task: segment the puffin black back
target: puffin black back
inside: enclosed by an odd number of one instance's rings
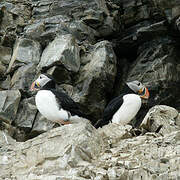
[[[126,94],[130,94],[134,93],[132,94],[136,93],[125,83],[124,82],[123,91],[120,93],[125,95]]]

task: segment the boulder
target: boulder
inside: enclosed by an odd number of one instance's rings
[[[134,138],[123,139],[116,143],[116,147],[109,148],[96,160],[92,163],[96,166],[94,167],[86,167],[86,174],[93,174],[92,171],[98,176],[102,179],[142,179],[166,179],[164,180],[172,179],[176,179],[179,175],[179,165],[180,161],[179,156],[179,149],[180,131],[178,130],[162,136],[158,134],[154,133],[150,133],[143,136],[134,137]]]
[[[31,130],[28,134],[29,137],[32,137],[30,136],[34,137],[42,133],[49,131],[51,129],[53,129],[53,126],[54,128],[56,123],[53,122],[48,120],[38,112],[38,114],[37,112],[33,122]],[[36,109],[37,111],[37,108]]]
[[[16,141],[10,136],[9,135],[6,131],[4,131],[0,130],[0,139],[1,139],[0,143],[0,147],[6,146],[12,144],[14,144]]]
[[[129,125],[125,125],[125,126],[113,123],[109,123],[108,125],[103,126],[103,127],[98,129],[98,131],[101,135],[102,134],[103,139],[112,147],[116,146],[117,142],[121,141],[119,140],[131,138],[133,137],[131,133],[132,129],[132,126]]]
[[[4,121],[8,123],[12,123],[12,122],[16,117],[16,115],[18,108],[21,97],[21,95],[19,91],[17,90],[8,90],[6,91],[0,91],[0,100],[1,98],[0,105],[0,120]]]
[[[9,29],[14,28],[16,28],[19,24],[19,26],[23,26],[26,22],[27,23],[31,16],[31,9],[29,5],[25,3],[21,2],[17,3],[11,2],[3,2],[5,1],[1,2],[0,7],[3,13],[2,13],[3,15],[1,23],[1,27],[5,32],[9,27]]]
[[[36,109],[35,101],[34,97],[32,97],[30,98],[24,99],[20,102],[16,118],[14,121],[14,125],[15,123],[16,127],[18,127],[27,131],[30,132],[33,126],[33,124],[35,120],[37,112],[37,107]]]
[[[176,117],[176,122],[175,122],[177,126],[179,126],[180,128],[180,112],[177,118]]]
[[[82,169],[86,166],[91,164],[91,163],[103,150],[104,145],[101,137],[96,131],[91,124],[87,122],[59,127],[42,134],[35,138],[27,141],[26,142],[16,143],[16,145],[11,147],[9,145],[10,152],[4,152],[0,151],[0,161],[3,166],[0,172],[0,178],[6,177],[6,179],[16,178],[20,180],[25,178],[26,179],[31,179],[35,178],[46,179],[46,177],[50,179],[58,178],[63,179],[72,179],[73,175],[77,179],[83,179],[79,173],[78,169]]]
[[[8,65],[9,64],[11,59],[12,49],[8,47],[0,46],[0,62],[6,65]]]
[[[0,78],[0,89],[2,90],[6,90],[10,89],[11,82],[11,78],[10,75],[6,75],[8,76],[4,78],[3,76],[4,74],[0,77],[2,77],[2,82]]]
[[[39,64],[38,67],[40,69],[51,66],[56,63],[57,64],[65,65],[64,66],[65,68],[70,71],[76,72],[79,70],[80,66],[80,60],[79,51],[80,49],[75,40],[71,34],[66,34],[68,35],[62,35],[55,38],[45,49],[42,54],[42,56]],[[57,50],[58,48],[58,52]]]
[[[51,130],[25,142],[15,142],[6,134],[0,132],[0,136],[3,140],[3,145],[0,149],[0,163],[1,165],[0,178],[9,180],[14,179],[23,180],[24,178],[28,180],[39,179],[39,180],[48,179],[54,180],[59,179],[69,179],[80,180],[93,179],[97,180],[102,179],[136,179],[176,179],[179,174],[179,166],[180,162],[179,155],[180,130],[173,131],[167,134],[161,135],[161,133],[147,133],[141,136],[133,137],[128,135],[132,129],[129,125],[122,127],[114,124],[110,124],[97,130],[87,121],[81,121],[81,123],[62,126]],[[170,115],[174,115],[174,111],[171,111]]]
[[[136,60],[132,65],[127,77],[127,81],[136,80],[136,79],[144,83],[148,88],[150,92],[150,97],[148,102],[148,106],[151,107],[158,104],[162,104],[171,106],[175,108],[179,106],[179,101],[177,97],[179,97],[179,89],[178,89],[180,81],[180,72],[179,68],[180,62],[178,56],[178,49],[172,45],[172,39],[168,38],[160,38],[147,42],[140,46],[138,52],[138,56]]]
[[[27,25],[24,29],[24,33],[25,37],[30,38],[28,39],[33,39],[41,43],[42,47],[48,46],[49,42],[53,41],[57,34],[66,34],[68,33],[68,29],[67,27],[69,23],[70,19],[70,18],[60,15],[56,15],[58,16],[49,17],[41,19],[34,20],[31,24]],[[41,4],[42,6],[42,3]]]
[[[40,59],[41,51],[41,47],[39,43],[39,42],[32,40],[24,38],[19,38],[18,40],[17,38],[15,45],[14,44],[13,54],[7,70],[7,72],[10,72],[12,68],[19,65],[32,63],[34,64],[38,64]]]
[[[162,10],[168,20],[170,21],[175,17],[179,15],[180,15],[180,2],[177,0],[173,0],[170,2],[165,1],[167,0],[153,0],[152,2],[154,3],[155,7],[156,7],[160,10]]]
[[[96,118],[100,118],[103,110],[107,102],[106,98],[108,94],[109,93],[110,93],[113,87],[116,74],[116,57],[113,50],[110,42],[106,41],[102,41],[96,44],[95,44],[93,48],[91,49],[90,53],[86,54],[86,58],[89,63],[88,63],[81,69],[79,78],[76,83],[77,84],[76,88],[81,90],[73,96],[77,97],[76,98],[76,101],[83,105],[85,107],[84,111],[90,115],[91,115]]]
[[[11,81],[11,89],[19,89],[24,91],[28,91],[29,90],[32,83],[34,79],[34,77],[36,73],[36,65],[32,63],[28,63],[30,64],[24,65],[22,66],[17,69],[13,75]]]
[[[139,126],[145,129],[150,132],[154,132],[158,133],[158,132],[162,134],[168,134],[174,131],[178,130],[178,126],[176,126],[176,119],[178,119],[179,114],[177,110],[171,107],[163,105],[159,105],[152,107],[148,112],[145,117],[141,125]]]
[[[6,70],[6,68],[0,61],[0,75],[3,76]]]

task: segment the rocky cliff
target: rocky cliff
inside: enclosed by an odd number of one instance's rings
[[[0,174],[1,179],[5,178],[14,179],[49,179],[156,179],[179,179],[179,157],[180,153],[178,149],[179,137],[178,125],[180,125],[178,118],[178,110],[180,110],[180,52],[180,2],[176,0],[68,0],[1,0],[0,5],[0,121],[1,133],[0,138],[2,142],[0,149],[0,157],[3,168]],[[87,122],[80,125],[65,126],[54,129],[54,125],[39,114],[34,103],[34,95],[29,90],[30,85],[40,72],[51,73],[57,82],[57,88],[67,92],[74,100],[80,104],[81,108],[91,119],[91,124]],[[151,133],[141,132],[141,136],[133,137],[140,133],[134,132],[131,126],[119,127],[108,125],[96,131],[92,125],[100,119],[104,108],[111,99],[120,94],[123,87],[123,82],[138,79],[147,86],[150,92],[150,99],[141,109],[136,118],[134,126],[138,126],[143,122],[140,127]],[[176,109],[167,108],[156,106],[160,104],[171,106]],[[171,114],[166,115],[170,110]]]

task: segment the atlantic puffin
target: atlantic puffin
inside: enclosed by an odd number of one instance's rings
[[[101,127],[109,123],[110,122],[118,124],[125,125],[129,123],[136,115],[141,107],[142,103],[142,100],[140,99],[146,99],[146,101],[149,97],[149,92],[147,88],[140,82],[136,80],[134,81],[125,83],[125,86],[122,93],[117,97],[111,100],[108,104],[104,110],[103,115],[101,120],[95,124],[95,126],[96,128]]]
[[[32,84],[30,90],[33,91],[38,90],[38,91],[35,97],[35,101],[37,108],[42,115],[47,119],[53,122],[60,124],[60,125],[71,124],[70,117],[73,116],[77,115],[77,116],[86,118],[84,114],[81,112],[77,103],[73,101],[73,99],[65,93],[57,90],[55,88],[56,84],[52,76],[51,76],[47,74],[41,74]]]

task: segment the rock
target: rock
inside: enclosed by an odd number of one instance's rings
[[[58,84],[69,83],[71,83],[72,78],[71,77],[72,74],[66,69],[62,66],[54,66],[49,69],[47,71],[48,74],[52,75],[55,80]]]
[[[69,23],[70,19],[68,17],[60,15],[56,15],[58,16],[49,17],[42,19],[38,19],[34,21],[30,24],[25,27],[24,29],[24,33],[27,38],[36,40],[36,41],[40,42],[43,47],[47,46],[49,43],[49,42],[53,41],[57,34],[66,34],[68,33],[68,29],[67,27]]]
[[[41,47],[39,43],[33,40],[28,39],[24,38],[18,38],[14,46],[13,54],[8,68],[7,71],[8,72],[10,72],[12,68],[13,67],[18,65],[16,64],[27,64],[31,63],[38,64],[38,63],[40,59],[41,51]]]
[[[0,81],[0,89],[5,90],[11,89],[10,88],[11,81],[10,83],[11,79],[9,74],[4,80],[4,77],[2,81]]]
[[[27,91],[29,90],[32,83],[34,79],[34,77],[36,73],[36,65],[31,63],[26,65],[25,65],[18,68],[18,69],[13,75],[13,76],[11,80],[11,88],[14,89],[18,89],[22,90]]]
[[[36,104],[35,106],[35,101],[34,97],[30,97],[32,98],[24,99],[20,102],[16,118],[14,121],[14,125],[15,123],[16,127],[20,127],[20,128],[25,130],[29,132],[30,132],[31,128],[32,130],[33,124],[34,122],[36,117],[37,111]]]
[[[132,136],[131,132],[132,128],[132,126],[128,125],[124,126],[112,123],[108,123],[110,124],[103,126],[103,127],[98,129],[98,131],[107,142],[108,140],[108,145],[109,143],[112,148],[117,142],[118,142],[123,139],[131,138]]]
[[[20,103],[21,96],[20,92],[17,90],[9,90],[5,91],[0,91],[0,100],[1,98],[0,107],[0,119],[5,122],[10,123],[16,118],[16,114],[18,109],[19,101]]]
[[[161,0],[159,1],[153,0],[153,2],[157,8],[163,10],[163,11],[166,16],[166,17],[169,21],[173,19],[175,17],[180,14],[180,2],[176,0],[172,0],[171,2],[167,2],[166,0]]]
[[[35,117],[33,123],[31,127],[32,127],[31,132],[28,133],[28,136],[30,136],[34,137],[40,134],[48,131],[54,127],[55,127],[55,124],[57,123],[52,123],[54,122],[48,120],[44,117],[38,112]],[[37,111],[37,108],[36,109]]]
[[[12,150],[8,152],[0,152],[1,165],[3,163],[3,167],[0,173],[0,178],[4,177],[9,178],[15,177],[18,179],[22,179],[22,174],[24,179],[31,179],[34,177],[42,179],[42,178],[49,177],[50,179],[59,178],[68,178],[72,179],[73,175],[77,179],[84,179],[79,175],[80,171],[77,173],[76,169],[81,169],[91,163],[93,159],[97,157],[103,149],[103,142],[101,137],[91,125],[88,122],[84,123],[63,126],[52,130],[24,143],[16,143],[16,145],[10,148]],[[1,160],[6,159],[3,161]]]
[[[46,67],[51,66],[55,63],[63,64],[67,70],[71,71],[76,72],[79,70],[80,64],[79,50],[80,50],[74,38],[69,34],[65,35],[62,35],[55,38],[46,48],[43,52],[42,55],[41,60],[38,66],[39,69]],[[58,51],[56,50],[59,49]]]
[[[0,46],[0,62],[6,65],[8,65],[10,62],[12,51],[12,49],[8,47]]]
[[[151,14],[150,15],[150,11],[148,11],[148,7],[149,9],[150,7],[149,3],[138,1],[132,0],[134,1],[127,0],[125,1],[123,0],[123,3],[122,4],[124,12],[123,13],[123,17],[122,17],[125,23],[125,27],[126,25],[127,27],[131,25],[136,24],[139,22],[141,22],[149,18]]]
[[[150,92],[150,97],[148,101],[149,107],[159,104],[163,104],[171,106],[175,108],[179,107],[178,96],[178,85],[180,82],[180,72],[179,68],[180,62],[178,59],[178,53],[177,48],[171,45],[173,39],[163,39],[158,38],[158,39],[150,41],[146,43],[139,47],[138,56],[137,60],[133,64],[131,69],[128,74],[127,81],[138,79],[146,85]]]
[[[78,20],[74,20],[76,21],[70,22],[71,23],[67,24],[68,32],[69,32],[77,39],[81,42],[86,41],[89,45],[89,42],[94,44],[96,41],[96,37],[100,36],[96,29],[94,29],[84,23],[85,22]]]
[[[14,144],[16,142],[13,138],[9,136],[9,134],[5,131],[0,130],[0,139],[1,139],[0,143],[0,147],[6,146],[7,145]]]
[[[0,75],[3,76],[6,70],[6,68],[0,61]]]
[[[177,124],[180,128],[180,112],[178,116],[176,119],[176,126]]]
[[[147,131],[160,133],[163,134],[168,134],[179,129],[177,128],[179,127],[175,126],[176,120],[177,119],[179,114],[177,110],[171,107],[163,105],[156,106],[152,107],[147,114],[144,119],[141,125],[139,126],[141,127],[147,130]]]
[[[107,94],[110,92],[113,87],[114,82],[116,74],[116,57],[112,48],[111,44],[107,41],[103,41],[96,44],[93,49],[88,55],[87,53],[87,58],[90,62],[85,65],[81,70],[79,79],[78,79],[76,84],[78,89],[82,90],[76,94],[76,101],[85,106],[85,111],[94,117],[98,118],[100,117],[105,106],[107,102],[105,98],[106,98]],[[79,95],[79,100],[78,98]]]

